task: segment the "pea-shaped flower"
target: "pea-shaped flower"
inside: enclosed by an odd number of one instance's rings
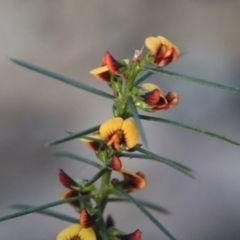
[[[79,224],[75,224],[67,228],[60,232],[58,236],[57,235],[57,240],[92,240],[96,240],[96,235],[92,228],[84,228]]]
[[[91,72],[90,70],[90,74],[92,74],[99,79],[109,83],[111,78],[111,74],[109,73],[116,73],[123,67],[127,64],[128,64],[128,60],[124,60],[124,62],[122,63],[118,61],[108,52],[107,51],[105,55],[103,58],[101,63],[101,67],[94,69]]]
[[[129,119],[130,118],[126,119],[125,120],[119,117],[117,117],[109,120],[104,123],[100,126],[99,133],[102,139],[104,140],[108,140],[108,145],[113,147],[116,150],[120,150],[123,143],[128,149],[132,148],[137,144],[139,137],[138,131],[136,126],[133,120]]]
[[[134,173],[130,171],[125,169],[121,169],[120,172],[123,176],[124,179],[120,183],[122,189],[128,192],[132,192],[137,190],[140,189],[144,188],[146,184],[146,180],[145,176],[143,172],[139,171],[135,173]]]
[[[89,148],[95,151],[98,151],[99,145],[100,145],[99,142],[92,140],[81,138],[80,137],[80,141],[84,142]],[[101,137],[98,132],[94,132],[96,133],[93,133],[90,137],[97,140],[101,139]]]
[[[141,97],[145,103],[152,107],[150,111],[155,111],[166,110],[178,104],[179,100],[178,94],[175,92],[169,92],[164,96],[162,91],[157,85],[150,83],[145,83],[141,85],[143,86],[142,87],[145,92],[145,94],[141,95]]]
[[[146,47],[150,50],[151,53],[149,57],[150,58],[150,62],[158,66],[165,66],[172,62],[176,60],[180,54],[180,53],[179,49],[163,36],[159,36],[155,37],[149,37],[145,39],[145,43]]]

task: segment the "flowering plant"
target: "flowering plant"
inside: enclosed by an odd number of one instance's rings
[[[146,177],[142,171],[132,172],[123,168],[121,158],[140,158],[158,161],[171,167],[189,177],[194,178],[193,172],[189,167],[164,157],[158,155],[148,150],[147,138],[140,120],[154,121],[174,125],[204,134],[239,146],[238,142],[221,135],[162,118],[139,114],[137,108],[147,112],[153,113],[157,111],[164,111],[176,106],[179,102],[179,95],[174,91],[164,94],[160,87],[152,83],[141,83],[153,73],[163,74],[198,83],[233,91],[240,93],[240,88],[228,86],[163,70],[163,67],[178,59],[180,52],[177,47],[164,37],[159,36],[155,37],[148,37],[145,41],[145,46],[149,51],[142,57],[144,49],[136,50],[132,60],[116,60],[108,51],[104,56],[99,67],[94,69],[90,73],[100,80],[106,83],[112,89],[112,95],[65,76],[20,60],[12,59],[17,64],[97,95],[113,100],[113,117],[98,125],[76,133],[69,133],[64,137],[51,141],[47,146],[56,145],[74,139],[78,139],[95,153],[98,163],[80,155],[69,152],[59,152],[54,155],[71,158],[88,164],[99,170],[91,179],[71,178],[64,170],[60,169],[58,174],[59,182],[68,189],[61,194],[61,200],[36,207],[25,205],[13,205],[22,211],[0,218],[1,221],[17,217],[34,212],[40,212],[74,224],[58,233],[57,240],[79,240],[84,239],[97,240],[141,240],[141,232],[138,228],[130,233],[126,233],[115,226],[112,216],[108,216],[105,220],[104,212],[107,202],[113,202],[130,201],[138,208],[170,239],[176,239],[146,208],[150,208],[163,213],[167,213],[166,209],[148,202],[132,197],[131,193],[146,186]],[[45,209],[66,203],[76,210],[77,219],[57,212]],[[118,172],[123,178],[112,178],[112,171]],[[101,183],[99,187],[95,184],[99,179]]]

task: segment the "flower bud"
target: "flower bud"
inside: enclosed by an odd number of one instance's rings
[[[116,171],[120,171],[120,170],[122,167],[122,163],[119,157],[115,155],[112,157],[112,158],[111,162],[108,166],[112,168],[112,169]]]
[[[141,103],[141,100],[137,99],[136,103],[135,101],[136,106],[147,111],[156,112],[154,111],[166,110],[178,104],[179,100],[178,94],[175,92],[168,92],[168,94],[164,96],[162,91],[157,85],[150,83],[145,83],[143,84],[142,85],[142,89],[144,93],[140,96],[142,100],[143,103]],[[148,106],[149,108],[145,107]],[[146,106],[144,104],[145,102]]]
[[[83,228],[87,228],[91,227],[95,224],[97,219],[97,215],[96,214],[92,215],[90,215],[86,209],[85,207],[84,209],[82,209],[80,217],[80,224]]]

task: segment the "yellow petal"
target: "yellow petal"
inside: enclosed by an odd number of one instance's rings
[[[92,228],[88,228],[86,229],[82,228],[80,224],[75,224],[65,229],[61,232],[59,234],[57,237],[57,240],[92,240],[96,240],[96,236],[95,233]]]
[[[167,46],[173,46],[174,50],[174,60],[176,60],[180,53],[179,49],[167,39],[165,37],[161,36],[156,36],[158,37],[149,37],[145,39],[145,44],[146,46],[154,55],[158,52],[160,47],[162,48],[160,52],[158,53],[162,54]]]
[[[148,49],[154,54],[157,52],[160,46],[161,42],[158,38],[154,37],[149,37],[145,39],[145,44]]]
[[[75,197],[79,196],[79,193],[77,191],[73,190],[68,190],[64,192],[63,192],[60,197],[60,199],[63,199],[61,200],[73,197]],[[80,204],[79,200],[74,200],[76,201],[68,202],[67,204],[75,208],[80,208]]]
[[[156,89],[160,90],[161,94],[162,92],[162,91],[157,85],[150,83],[146,83],[142,84],[142,87],[148,91],[150,91],[148,92],[152,91]]]
[[[107,121],[100,126],[99,132],[102,139],[107,140],[115,133],[119,130],[121,129],[122,125],[124,120],[122,118],[118,117],[114,118],[113,118]]]
[[[159,43],[161,43],[167,46],[169,45],[173,45],[169,40],[162,36],[157,36],[156,38],[158,39]]]
[[[101,66],[103,67],[99,67],[94,69],[90,71],[90,74],[96,75],[110,70],[108,68],[107,66]]]
[[[133,120],[129,119],[125,119],[123,123],[121,129],[123,131],[124,137],[125,142],[127,147],[130,148],[134,147],[137,144],[139,137],[137,128]]]
[[[165,37],[161,36],[157,36],[157,39],[163,44],[167,46],[172,45],[174,48],[175,52],[175,56],[176,56],[174,60],[178,59],[177,58],[180,54],[180,50],[172,43],[167,39]]]

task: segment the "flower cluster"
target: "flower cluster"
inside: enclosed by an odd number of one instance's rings
[[[109,239],[120,240],[141,240],[141,233],[138,229],[128,235],[115,227],[113,221],[109,221],[110,217],[104,222],[103,219],[103,211],[110,195],[121,196],[118,190],[124,191],[128,194],[145,187],[146,179],[144,173],[139,170],[135,173],[122,168],[122,158],[124,153],[131,153],[136,151],[136,147],[140,147],[139,138],[139,128],[135,121],[130,101],[132,102],[134,106],[148,112],[152,112],[166,110],[178,104],[179,98],[177,92],[168,92],[165,96],[160,87],[152,83],[145,83],[140,86],[136,83],[136,79],[139,74],[144,71],[144,66],[148,64],[152,64],[159,67],[163,67],[176,60],[180,53],[176,46],[162,36],[156,37],[149,37],[144,41],[148,51],[143,59],[143,48],[135,51],[132,61],[127,60],[118,61],[107,51],[101,62],[101,66],[89,72],[97,78],[107,83],[112,90],[114,98],[113,111],[113,117],[100,125],[99,129],[93,132],[89,135],[82,136],[80,140],[86,144],[90,149],[94,151],[101,164],[96,165],[100,169],[99,173],[88,180],[72,178],[61,169],[59,171],[59,179],[63,186],[69,189],[61,194],[61,199],[66,199],[74,197],[79,197],[79,199],[67,203],[76,210],[79,215],[79,223],[71,226],[64,230],[58,235],[57,240],[71,240],[90,239],[88,240],[102,239],[100,223],[103,222],[105,226],[107,235]],[[122,176],[120,179],[111,177],[112,171],[116,171]],[[95,182],[101,178],[101,188],[97,188]]]
[[[163,36],[147,37],[143,46],[140,50],[135,50],[131,61],[127,60],[116,60],[108,51],[104,56],[99,67],[94,69],[90,73],[110,87],[112,93],[105,92],[81,82],[41,67],[16,59],[10,59],[19,65],[59,80],[73,86],[113,101],[112,108],[113,117],[95,126],[76,133],[69,132],[64,137],[56,139],[48,143],[47,147],[75,139],[79,139],[94,153],[98,161],[94,161],[78,154],[67,152],[56,152],[56,156],[68,157],[97,168],[97,173],[87,179],[79,178],[73,178],[60,168],[58,175],[59,180],[66,189],[61,195],[61,200],[35,207],[31,207],[24,205],[18,205],[13,207],[24,209],[23,211],[0,217],[0,221],[6,220],[34,212],[43,213],[56,218],[70,222],[75,224],[63,230],[57,235],[57,240],[141,240],[142,232],[138,229],[129,234],[115,227],[115,222],[111,215],[105,217],[104,211],[108,202],[128,202],[133,204],[157,227],[171,240],[177,239],[146,209],[148,208],[165,214],[170,212],[148,200],[137,199],[132,196],[132,192],[143,189],[146,185],[146,178],[144,173],[138,169],[131,171],[124,168],[123,158],[131,159],[136,158],[156,161],[167,165],[191,178],[195,178],[193,170],[183,164],[161,156],[149,150],[147,139],[141,120],[165,123],[187,129],[216,138],[229,143],[240,146],[240,142],[228,138],[222,135],[166,119],[138,113],[138,108],[142,111],[153,113],[161,111],[161,113],[177,105],[179,101],[179,97],[176,91],[165,92],[157,84],[142,82],[154,73],[164,74],[193,82],[240,93],[240,88],[225,85],[198,78],[164,70],[163,67],[178,59],[180,52],[177,47]],[[78,217],[74,218],[58,212],[45,210],[46,208],[66,203],[76,211]],[[145,46],[147,50],[144,56]]]
[[[175,92],[169,92],[164,96],[162,90],[157,85],[150,83],[145,83],[140,86],[132,85],[138,74],[143,71],[143,67],[146,63],[155,65],[160,67],[164,67],[177,59],[180,53],[177,47],[165,38],[161,36],[156,37],[148,37],[145,41],[145,45],[149,50],[143,60],[141,59],[143,48],[140,50],[136,50],[131,64],[128,66],[130,60],[118,61],[107,51],[101,63],[101,66],[89,72],[95,76],[95,77],[108,83],[118,98],[116,100],[117,104],[121,103],[122,97],[126,89],[122,89],[122,81],[125,80],[129,92],[128,94],[135,98],[135,106],[146,111],[151,112],[166,110],[177,105],[179,101],[179,95]],[[119,110],[118,112],[113,115],[117,116],[122,116]]]

